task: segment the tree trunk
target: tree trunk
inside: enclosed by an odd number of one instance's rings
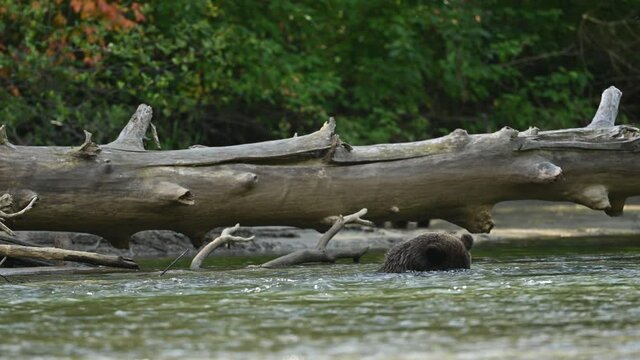
[[[151,107],[140,106],[116,141],[101,147],[91,142],[91,133],[79,148],[14,146],[0,132],[0,189],[13,196],[12,211],[23,209],[36,195],[38,200],[30,211],[20,216],[3,219],[11,229],[87,232],[100,235],[119,246],[126,246],[130,235],[141,230],[166,229],[181,232],[197,240],[210,228],[240,223],[244,225],[288,225],[326,230],[334,222],[332,216],[354,212],[363,207],[369,209],[367,218],[373,221],[443,218],[474,232],[489,232],[493,225],[489,211],[495,203],[508,200],[531,199],[572,201],[614,216],[621,215],[626,197],[640,194],[638,129],[614,124],[621,92],[612,86],[603,93],[601,104],[591,124],[584,128],[541,132],[534,128],[521,132],[508,128],[489,134],[470,135],[459,129],[444,137],[419,142],[352,147],[340,141],[332,119],[315,133],[288,139],[228,147],[207,147],[170,151],[145,151],[142,140],[151,122]]]

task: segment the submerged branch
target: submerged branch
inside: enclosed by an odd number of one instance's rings
[[[355,250],[337,250],[327,251],[326,247],[331,239],[347,224],[352,223],[368,226],[375,226],[372,222],[360,218],[367,213],[368,209],[364,208],[357,212],[346,216],[340,215],[336,217],[331,217],[325,220],[333,222],[332,227],[321,236],[315,249],[303,250],[296,251],[287,255],[272,260],[260,266],[266,268],[272,268],[292,266],[307,263],[325,262],[332,263],[341,258],[352,258],[356,263],[368,251],[368,247]]]
[[[254,236],[247,238],[230,235],[239,229],[240,225],[238,222],[234,227],[226,228],[222,231],[221,235],[216,238],[208,244],[201,249],[193,259],[190,266],[191,270],[197,270],[201,268],[202,263],[207,256],[217,248],[225,244],[229,244],[235,242],[244,242],[253,241]]]

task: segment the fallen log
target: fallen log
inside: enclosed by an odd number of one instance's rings
[[[130,272],[131,270],[127,269],[107,267],[78,267],[56,266],[39,266],[35,267],[24,267],[4,268],[0,268],[0,275],[8,278],[8,280],[12,279],[17,276],[26,276],[55,275],[64,274],[75,275],[82,274],[86,275],[95,274],[103,274],[119,272]]]
[[[13,267],[23,267],[21,266],[32,267],[51,266],[54,264],[47,261],[27,258],[21,257],[16,257],[8,258],[5,256],[1,262],[0,260],[0,267],[5,264],[5,260],[8,260],[7,264]],[[0,244],[4,244],[24,246],[37,247],[42,247],[42,245],[37,244],[27,241],[22,240],[9,236],[4,235],[0,233]]]
[[[15,245],[4,245],[0,244],[0,256],[35,259],[50,260],[57,260],[79,262],[96,265],[133,269],[139,269],[138,265],[131,259],[120,256],[104,255],[94,253],[72,250],[61,249],[48,247],[34,247]]]
[[[4,132],[0,130],[0,192],[12,195],[13,203],[5,214],[16,213],[32,204],[34,208],[20,217],[0,217],[11,229],[86,232],[100,235],[118,246],[127,246],[130,234],[147,229],[165,229],[181,232],[198,242],[209,229],[241,222],[245,225],[287,225],[325,230],[332,225],[331,215],[351,213],[362,207],[369,208],[368,217],[374,222],[442,218],[474,232],[489,232],[492,228],[491,209],[495,203],[508,200],[531,199],[575,202],[614,216],[621,216],[626,197],[640,194],[640,139],[637,128],[614,124],[621,92],[612,86],[603,93],[601,103],[592,122],[584,128],[544,131],[533,128],[522,132],[506,127],[494,133],[473,135],[459,129],[444,137],[412,143],[353,146],[343,143],[335,132],[335,122],[331,120],[315,133],[288,139],[225,147],[200,147],[182,150],[146,151],[142,141],[151,123],[152,108],[142,104],[115,141],[105,145],[94,144],[88,132],[84,143],[77,148],[21,146],[11,145]]]

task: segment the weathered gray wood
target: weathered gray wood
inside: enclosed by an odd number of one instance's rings
[[[603,92],[600,103],[595,116],[592,121],[587,127],[590,128],[606,128],[614,126],[618,111],[619,103],[623,93],[618,89],[612,86]]]
[[[69,261],[123,268],[138,269],[138,265],[133,260],[120,256],[104,255],[93,253],[80,251],[61,249],[49,247],[34,247],[15,245],[6,245],[0,244],[0,256],[14,257],[21,258],[19,257],[48,260],[58,260]]]
[[[334,250],[328,250],[327,246],[329,242],[346,224],[355,223],[367,226],[375,226],[373,222],[360,218],[367,214],[368,210],[365,207],[357,212],[343,217],[341,215],[325,219],[333,225],[319,238],[315,249],[303,250],[297,251],[274,259],[260,266],[266,268],[287,267],[307,263],[324,262],[332,263],[341,258],[352,258],[356,263],[368,251],[368,247],[360,249]]]
[[[0,268],[0,275],[13,279],[14,276],[23,277],[47,275],[57,275],[61,274],[72,275],[77,275],[81,274],[85,275],[90,274],[100,274],[130,271],[130,269],[98,267],[75,267],[53,266],[33,266],[29,267]]]
[[[334,263],[339,259],[353,259],[355,263],[360,261],[359,260],[369,249],[369,247],[363,247],[365,248],[357,249],[322,250],[314,249],[302,250],[294,252],[272,260],[259,266],[265,268],[275,268],[288,267],[310,263]]]
[[[337,150],[331,160],[337,163],[360,163],[399,160],[432,155],[455,152],[461,149],[469,140],[469,136],[465,130],[457,129],[450,134],[441,138],[409,143],[387,144],[354,147],[342,145]]]
[[[235,236],[231,235],[231,234],[239,229],[240,225],[239,223],[234,226],[223,230],[220,236],[219,236],[203,247],[196,255],[193,259],[190,266],[191,270],[197,270],[201,268],[202,263],[206,258],[212,252],[217,248],[223,245],[232,243],[237,242],[243,242],[252,241],[254,238],[254,236],[247,238]]]
[[[105,146],[110,148],[128,151],[140,151],[144,152],[145,150],[143,141],[148,128],[151,123],[152,115],[152,108],[145,104],[141,104],[133,115],[116,140]]]
[[[308,135],[295,137],[287,139],[223,147],[199,147],[185,150],[151,151],[141,152],[132,158],[130,151],[120,151],[109,144],[105,150],[110,156],[111,160],[118,162],[132,162],[138,166],[143,167],[175,166],[188,167],[209,166],[226,163],[279,162],[285,162],[300,158],[317,158],[317,152],[329,149],[335,129],[335,122],[331,119],[318,131]]]
[[[352,146],[342,143],[334,132],[335,124],[331,121],[316,133],[282,140],[227,147],[201,147],[193,149],[168,151],[145,151],[139,147],[150,120],[151,112],[138,110],[115,142],[97,148],[91,145],[90,138],[79,148],[14,146],[0,136],[0,193],[9,193],[13,199],[10,211],[16,212],[25,207],[35,195],[39,199],[29,213],[5,220],[10,229],[89,232],[103,236],[116,245],[126,246],[130,234],[147,229],[165,229],[178,231],[198,240],[211,228],[241,222],[245,225],[285,225],[326,229],[331,223],[326,220],[336,214],[352,213],[363,207],[369,208],[368,218],[376,222],[441,218],[455,223],[473,232],[487,232],[492,228],[491,209],[499,201],[526,199],[573,201],[614,216],[621,215],[626,197],[640,194],[639,129],[613,124],[619,98],[618,89],[605,90],[603,101],[591,125],[584,128],[544,131],[533,128],[522,132],[506,128],[491,134],[469,135],[460,129],[442,138],[413,143]]]

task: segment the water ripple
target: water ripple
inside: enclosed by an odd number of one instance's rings
[[[636,252],[631,254],[552,256],[544,259],[527,257],[498,258],[480,257],[471,270],[435,273],[377,274],[378,263],[299,267],[279,270],[245,269],[198,271],[175,270],[163,277],[146,273],[56,277],[30,282],[2,285],[3,295],[0,299],[0,353],[9,358],[177,358],[215,358],[318,359],[341,358],[399,359],[448,358],[472,359],[491,358],[632,358],[640,353],[640,269]]]

